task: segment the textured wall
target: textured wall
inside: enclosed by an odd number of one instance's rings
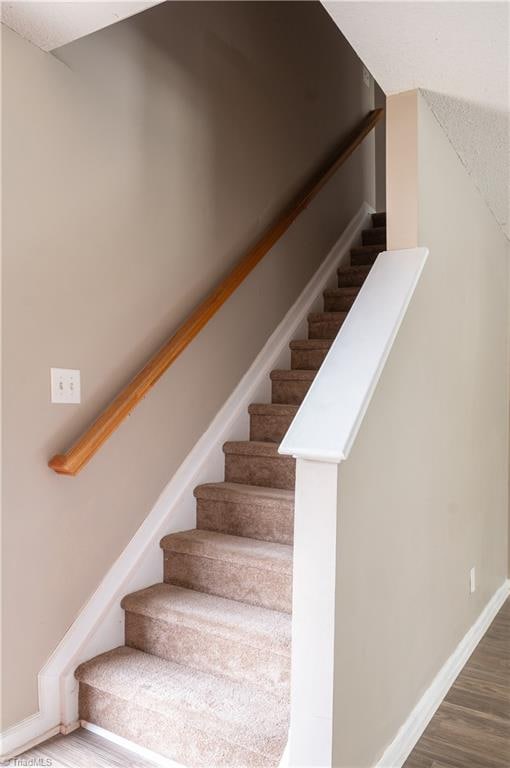
[[[339,489],[334,765],[340,768],[364,768],[375,765],[429,684],[507,576],[508,476],[508,261],[506,240],[422,96],[418,95],[414,102],[418,115],[413,127],[419,165],[399,164],[388,151],[388,173],[413,174],[418,208],[417,244],[429,247],[430,255],[349,458],[341,467]],[[388,98],[388,135],[393,132],[391,101],[408,97],[408,93]],[[477,592],[469,593],[469,570],[476,566]]]
[[[166,3],[74,43],[59,52],[62,62],[3,29],[3,331],[4,397],[3,604],[5,627],[2,689],[5,727],[37,710],[37,674],[113,561],[139,526],[169,479],[199,438],[364,198],[374,203],[374,138],[366,141],[283,240],[254,272],[83,472],[76,478],[59,477],[46,468],[47,459],[70,443],[244,251],[337,141],[372,108],[373,91],[363,84],[361,63],[320,5],[313,3]],[[49,366],[81,368],[83,397],[81,407],[49,404]]]

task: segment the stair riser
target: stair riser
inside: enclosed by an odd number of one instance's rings
[[[373,265],[379,253],[375,251],[374,252],[362,254],[351,254],[351,266],[369,266]],[[380,251],[384,250],[382,247]]]
[[[312,383],[311,381],[293,381],[277,380],[272,382],[272,402],[276,404],[287,404],[300,405]]]
[[[271,652],[270,647],[262,648],[251,645],[248,639],[244,642],[221,636],[216,632],[187,627],[178,622],[170,623],[126,611],[125,619],[126,645],[170,661],[208,673],[221,675],[271,692],[278,693],[288,688],[290,677],[290,656],[285,656]]]
[[[309,321],[309,339],[331,339],[335,338],[341,326],[343,321]]]
[[[386,228],[375,228],[373,229],[365,230],[362,234],[362,245],[368,245],[379,244],[385,247],[386,243]]]
[[[291,369],[312,370],[318,370],[322,364],[329,350],[291,350]]]
[[[261,756],[217,736],[214,745],[210,743],[207,735],[187,712],[185,716],[176,711],[170,710],[164,714],[139,706],[136,699],[126,701],[80,682],[79,691],[79,704],[80,718],[114,733],[145,748],[158,753],[181,764],[203,768],[210,768],[212,755],[216,766],[261,766]]]
[[[282,456],[268,457],[251,455],[225,454],[225,481],[230,482],[292,490],[295,486],[295,460],[291,457]]]
[[[363,284],[368,274],[366,269],[358,269],[354,268],[348,272],[342,272],[338,274],[338,288],[347,287],[361,287]]]
[[[266,507],[245,502],[214,501],[206,499],[197,499],[197,529],[206,530],[271,542],[285,544],[293,544],[293,509],[283,503],[280,509],[276,505]]]
[[[386,226],[386,213],[384,212],[380,212],[372,214],[372,225],[375,227]]]
[[[250,440],[266,442],[281,442],[289,427],[293,419],[293,415],[280,415],[250,414]]]
[[[164,555],[164,582],[176,585],[258,606],[289,613],[291,613],[292,575],[247,565],[235,563],[165,550]]]
[[[355,300],[356,296],[324,296],[324,312],[348,312],[351,308]]]

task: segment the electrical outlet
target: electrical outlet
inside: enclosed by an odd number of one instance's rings
[[[70,369],[50,368],[51,390],[51,402],[58,404],[79,404],[81,400],[80,371],[75,369]]]
[[[470,571],[470,592],[471,594],[475,592],[476,588],[476,571],[475,567],[472,567]]]
[[[363,81],[365,85],[365,86],[370,87],[370,79],[371,77],[369,72],[365,66],[363,66]]]

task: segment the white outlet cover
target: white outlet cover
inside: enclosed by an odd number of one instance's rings
[[[474,566],[470,571],[470,592],[471,594],[475,592],[476,588],[476,569]]]
[[[73,369],[50,368],[51,390],[51,402],[58,404],[79,404],[81,400],[80,370]]]

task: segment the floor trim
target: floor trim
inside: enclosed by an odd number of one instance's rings
[[[80,720],[81,727],[137,755],[145,760],[150,761],[165,768],[185,768],[185,766],[148,749],[140,746],[135,743],[92,723],[85,720]]]
[[[375,768],[401,768],[419,740],[452,685],[494,619],[510,593],[510,579],[502,584],[436,676],[431,684],[398,732],[394,740],[387,748]]]

